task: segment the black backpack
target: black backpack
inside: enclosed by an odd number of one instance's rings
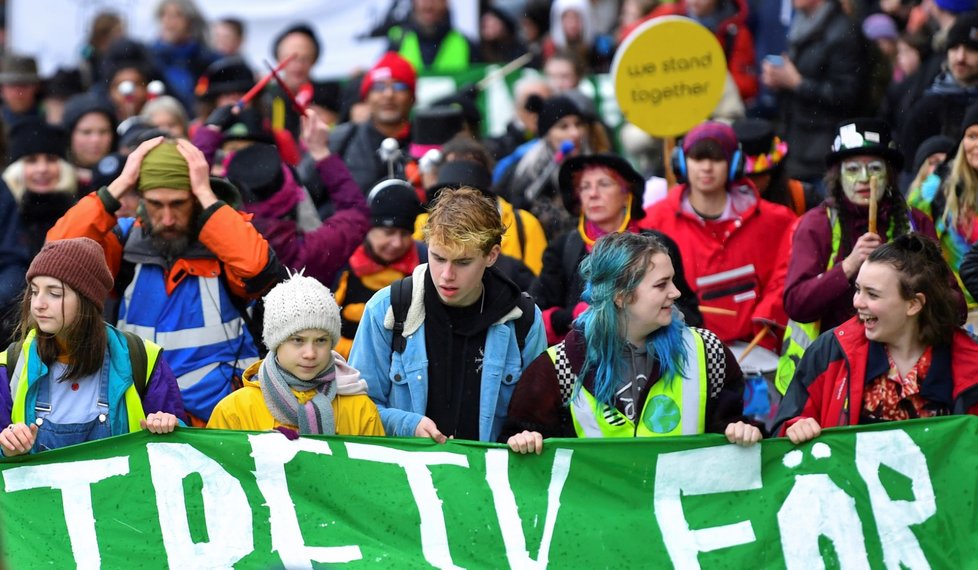
[[[391,284],[390,300],[394,318],[393,333],[391,344],[392,351],[403,353],[406,347],[406,340],[403,335],[405,322],[411,301],[413,285],[413,278],[409,275]],[[525,339],[535,319],[535,303],[526,292],[522,292],[517,303],[523,314],[515,321],[515,330],[519,349],[521,354],[525,346]]]

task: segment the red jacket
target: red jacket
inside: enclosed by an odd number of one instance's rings
[[[888,371],[889,365],[883,344],[867,340],[863,323],[855,316],[838,327],[822,334],[806,352],[799,363],[794,377],[780,406],[777,424],[783,423],[781,435],[786,427],[805,417],[815,418],[823,428],[859,424],[865,381],[876,378]],[[933,358],[931,366],[920,387],[920,394],[929,401],[943,405],[953,414],[965,414],[978,415],[978,344],[961,329],[956,329],[950,345],[933,347]]]
[[[851,253],[855,240],[868,230],[868,207],[857,207],[847,201],[844,205],[848,227],[849,243],[841,243],[831,269],[827,269],[832,249],[832,228],[829,222],[826,202],[805,213],[798,221],[791,234],[790,254],[783,259],[784,287],[784,307],[788,316],[798,322],[821,322],[821,330],[825,331],[841,324],[856,314],[851,301],[855,292],[854,281],[846,276],[842,267],[842,261]],[[909,211],[910,229],[933,239],[937,239],[933,224],[927,215],[912,207]],[[889,228],[890,214],[883,207],[879,210],[879,228]],[[958,304],[963,314],[968,311],[962,294]],[[957,282],[952,276],[949,282],[955,292],[959,290]],[[881,229],[880,234],[887,241],[887,231]],[[902,235],[904,230],[899,230],[895,235]]]
[[[641,227],[659,230],[674,239],[679,247],[687,280],[699,298],[706,328],[714,332],[725,344],[737,340],[750,341],[763,325],[754,323],[754,319],[762,319],[784,325],[787,321],[782,302],[783,282],[775,277],[778,255],[796,217],[788,207],[761,200],[753,186],[745,181],[737,181],[727,192],[738,208],[739,216],[727,222],[704,222],[698,215],[682,210],[682,200],[687,191],[686,183],[673,187],[665,199],[646,209],[646,217],[638,223]],[[767,348],[776,349],[781,331],[774,331],[775,335],[767,335],[760,344]],[[736,311],[735,316],[712,313],[702,307]]]

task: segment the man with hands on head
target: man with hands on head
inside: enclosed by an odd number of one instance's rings
[[[224,180],[209,177],[209,166],[202,152],[187,140],[170,141],[159,137],[144,142],[130,155],[118,179],[82,199],[62,217],[46,237],[50,240],[85,236],[101,244],[115,282],[114,293],[121,297],[116,326],[163,345],[177,379],[192,425],[204,425],[214,405],[228,394],[244,369],[258,360],[258,348],[246,325],[244,306],[260,296],[281,278],[282,267],[268,243],[248,221],[247,216],[235,210],[241,200],[236,189]],[[140,194],[140,206],[135,223],[118,223],[114,213],[120,206],[119,198],[133,188]]]

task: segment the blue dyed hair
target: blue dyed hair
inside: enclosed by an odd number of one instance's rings
[[[621,298],[627,303],[652,265],[651,256],[661,253],[668,255],[668,251],[662,242],[652,236],[627,232],[606,235],[597,241],[591,253],[581,264],[580,273],[585,283],[582,300],[590,306],[577,318],[577,326],[581,327],[586,341],[586,359],[575,384],[575,396],[580,389],[583,379],[590,371],[594,372],[594,397],[601,403],[614,406],[614,392],[623,375],[622,353],[625,347],[626,314],[616,304],[616,299]],[[683,341],[684,323],[679,319],[673,319],[672,323],[655,331],[647,337],[646,346],[649,355],[653,355],[659,363],[661,374],[668,381],[680,370],[686,356],[686,348]]]

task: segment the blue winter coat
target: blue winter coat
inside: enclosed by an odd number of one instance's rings
[[[386,433],[391,436],[413,436],[427,408],[428,388],[428,359],[425,340],[424,282],[427,265],[422,263],[414,272],[411,304],[405,322],[404,336],[407,342],[403,353],[393,352],[391,346],[393,322],[393,314],[390,308],[390,286],[378,291],[367,304],[351,350],[349,364],[359,371],[368,384],[368,393],[378,408]],[[481,381],[479,441],[495,442],[505,421],[513,391],[525,367],[546,349],[546,337],[539,308],[534,307],[535,317],[520,353],[515,330],[515,322],[523,312],[516,308],[490,327],[487,332]]]

